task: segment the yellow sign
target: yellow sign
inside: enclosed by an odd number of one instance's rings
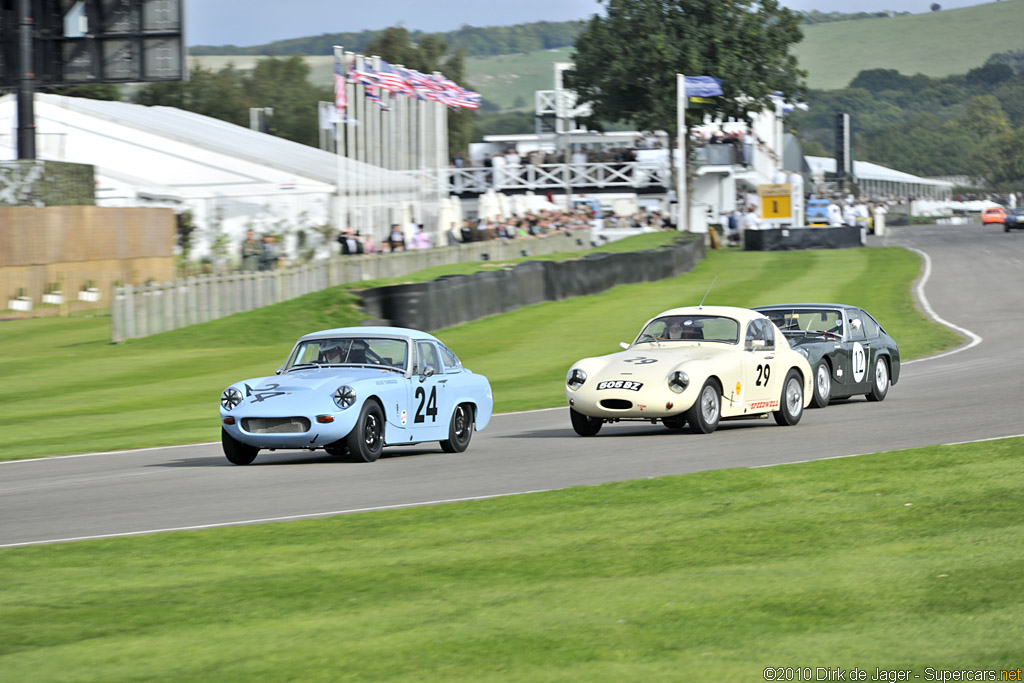
[[[792,185],[788,183],[758,185],[758,191],[761,201],[761,219],[792,219]]]

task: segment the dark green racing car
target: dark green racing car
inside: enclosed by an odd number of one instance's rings
[[[898,346],[893,339],[872,316],[862,309],[852,305],[803,303],[760,306],[753,309],[765,315],[783,332],[792,348],[806,356],[814,374],[812,407],[824,407],[833,399],[864,395],[870,401],[881,401],[886,397],[890,384],[897,384],[900,372],[900,358]]]

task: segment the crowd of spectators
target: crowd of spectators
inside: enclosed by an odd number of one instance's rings
[[[342,255],[384,253],[431,248],[435,246],[453,246],[458,244],[491,240],[518,240],[541,239],[552,234],[599,228],[674,229],[674,225],[669,218],[658,212],[641,211],[625,216],[618,216],[613,213],[597,219],[591,209],[546,209],[505,218],[497,216],[463,220],[460,226],[452,222],[436,244],[422,224],[412,224],[406,230],[397,224],[392,225],[388,237],[378,245],[373,240],[371,235],[364,235],[349,227],[336,237]]]

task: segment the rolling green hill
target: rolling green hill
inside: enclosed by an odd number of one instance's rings
[[[837,22],[804,27],[804,40],[795,50],[801,66],[808,71],[808,86],[819,89],[844,88],[860,70],[877,68],[894,69],[906,75],[920,73],[933,77],[961,74],[982,65],[992,53],[1024,49],[1024,0],[1008,0],[960,9],[871,20]]]
[[[835,22],[802,26],[805,40],[795,48],[801,67],[808,71],[808,86],[818,89],[843,88],[861,70],[878,68],[895,69],[906,75],[921,73],[933,77],[962,74],[983,64],[992,53],[1024,49],[1024,0],[1007,0],[965,8],[886,18]],[[553,88],[553,62],[570,61],[572,47],[511,55],[466,58],[465,65],[467,83],[503,110],[533,110],[534,90]],[[242,70],[251,69],[259,56],[195,56],[191,60],[216,71],[229,63]],[[329,87],[332,80],[333,58],[325,55],[306,58],[312,69],[311,80]]]

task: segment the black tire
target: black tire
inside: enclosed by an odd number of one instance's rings
[[[445,453],[460,453],[466,450],[470,442],[474,428],[473,409],[469,404],[459,404],[454,409],[450,423],[448,440],[439,441],[442,449]]]
[[[384,440],[384,423],[383,414],[378,403],[373,400],[367,400],[362,407],[360,414],[353,428],[346,438],[346,444],[348,448],[347,461],[352,462],[374,462],[379,458],[382,452]]]
[[[574,430],[578,435],[586,437],[595,436],[600,430],[604,422],[599,418],[593,418],[582,414],[570,407],[570,416],[572,425]]]
[[[804,395],[803,390],[803,380],[798,370],[792,369],[787,373],[781,393],[779,410],[774,412],[774,419],[779,426],[792,426],[798,424],[803,414]]]
[[[716,379],[710,378],[703,385],[693,406],[686,411],[685,415],[689,432],[695,434],[709,434],[715,431],[721,418],[721,389]]]
[[[662,418],[663,425],[668,429],[674,431],[679,431],[683,430],[686,424],[686,419],[685,415],[677,415],[664,418]]]
[[[831,384],[831,369],[827,360],[822,359],[815,368],[812,397],[810,407],[817,408],[822,408],[827,406],[830,400]]]
[[[342,440],[341,442],[336,442],[331,445],[325,446],[325,451],[329,456],[341,458],[345,457],[348,452],[347,447]]]
[[[255,447],[245,444],[235,439],[231,436],[222,428],[222,449],[227,459],[234,465],[248,465],[252,463],[257,456],[259,449]]]
[[[1010,228],[1008,225],[1004,224],[1004,232],[1009,233],[1011,229]]]
[[[888,364],[885,356],[879,355],[876,359],[874,372],[872,378],[871,391],[865,395],[868,401],[879,402],[885,399],[888,391],[890,380],[890,376]]]

